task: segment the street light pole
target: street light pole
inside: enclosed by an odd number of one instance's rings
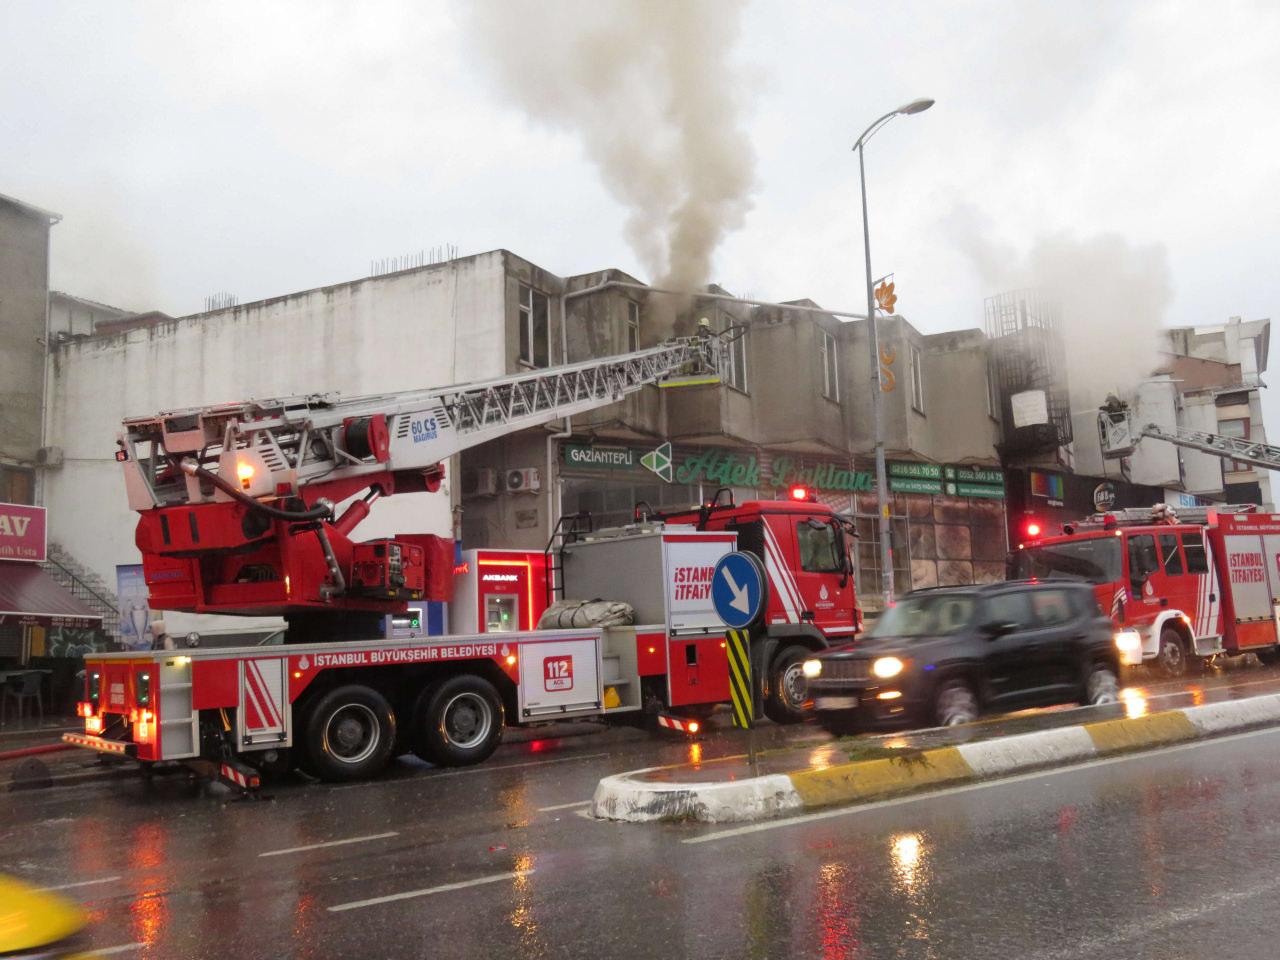
[[[884,445],[882,398],[883,386],[880,373],[880,351],[871,262],[864,154],[865,145],[872,135],[896,116],[915,114],[928,109],[935,102],[930,99],[918,99],[884,115],[871,124],[856,141],[853,149],[858,151],[864,240],[865,272],[871,367],[873,434],[877,490],[878,526],[880,554],[882,609],[887,610],[894,603],[894,578],[890,512]]]

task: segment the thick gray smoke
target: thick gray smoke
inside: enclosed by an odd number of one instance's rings
[[[577,133],[611,194],[627,207],[626,238],[657,285],[689,290],[709,281],[714,253],[725,235],[743,224],[754,182],[754,153],[742,124],[742,92],[750,88],[729,56],[737,37],[742,4],[736,0],[667,3],[662,0],[614,0],[585,3],[569,0],[517,0],[513,2],[480,2],[470,5],[469,25],[504,93],[538,121]]]
[[[980,270],[987,294],[1029,287],[1059,306],[1073,410],[1096,406],[1111,392],[1130,397],[1140,383],[1161,365],[1168,344],[1161,334],[1172,294],[1167,252],[1162,244],[1133,245],[1114,232],[1082,238],[1063,231],[1038,238],[1024,257],[1009,246],[983,236],[971,212],[960,211],[947,222],[954,239]]]

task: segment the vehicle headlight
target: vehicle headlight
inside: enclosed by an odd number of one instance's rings
[[[871,673],[879,679],[888,679],[899,675],[905,667],[904,661],[896,657],[889,656],[875,659],[871,666]]]
[[[1142,645],[1141,635],[1136,631],[1132,630],[1126,630],[1115,633],[1114,640],[1116,647],[1121,651],[1127,653],[1135,652],[1140,650]]]
[[[818,677],[822,671],[822,664],[820,660],[814,659],[805,660],[802,666],[802,670],[805,677],[810,678]]]

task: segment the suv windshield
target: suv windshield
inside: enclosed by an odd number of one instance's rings
[[[867,637],[901,637],[906,638],[931,637],[956,633],[971,624],[976,606],[974,595],[957,593],[940,593],[904,597],[895,606],[884,612],[868,633]]]
[[[1042,579],[1067,578],[1084,580],[1093,583],[1107,583],[1119,580],[1121,576],[1121,549],[1119,539],[1112,535],[1082,540],[1037,546],[1015,552],[1013,579]]]

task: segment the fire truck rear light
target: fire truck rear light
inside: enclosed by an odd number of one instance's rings
[[[92,703],[88,701],[81,701],[77,703],[77,716],[81,718],[88,718],[93,716],[94,712]]]
[[[104,727],[104,723],[103,718],[95,716],[86,717],[85,727],[86,733],[93,734],[102,734]]]
[[[688,733],[693,734],[697,734],[700,728],[700,724],[696,721],[692,721],[687,724],[687,729]]]

